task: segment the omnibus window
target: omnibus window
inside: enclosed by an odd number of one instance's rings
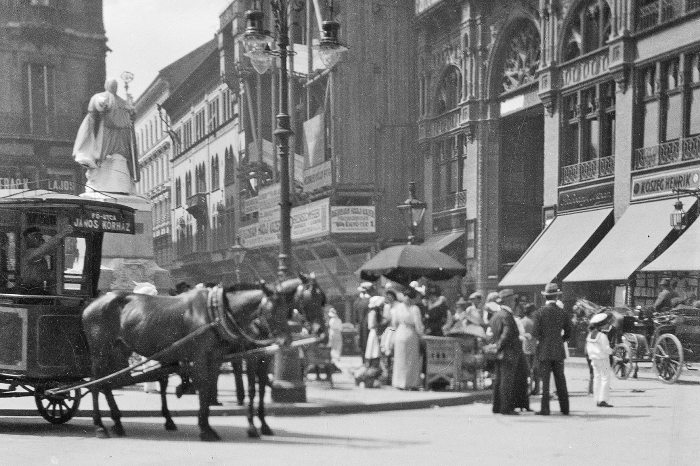
[[[65,291],[79,291],[84,290],[85,286],[84,272],[86,264],[86,254],[87,246],[85,237],[77,237],[69,236],[65,238],[64,249],[64,271],[63,282]]]

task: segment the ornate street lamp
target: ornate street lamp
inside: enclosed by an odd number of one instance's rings
[[[415,186],[415,182],[411,181],[409,184],[409,197],[401,204],[396,207],[403,212],[406,222],[409,226],[410,233],[408,239],[408,244],[413,244],[415,237],[416,229],[422,220],[427,206],[427,204],[420,200],[416,199]]]
[[[229,248],[232,254],[232,258],[234,263],[235,269],[235,277],[237,283],[241,283],[240,268],[246,256],[247,250],[240,242],[240,237],[237,237],[234,245]]]
[[[674,209],[670,215],[670,225],[677,231],[683,230],[687,225],[687,213],[683,210],[683,205],[680,199],[680,194],[692,195],[696,197],[700,204],[700,188],[691,189],[685,188],[675,188],[671,191],[679,196],[674,205]]]
[[[287,59],[290,54],[288,50],[289,42],[288,20],[290,4],[295,3],[291,0],[270,0],[270,7],[275,19],[276,39],[276,49],[269,45],[275,41],[263,30],[264,16],[260,1],[254,1],[252,9],[246,12],[246,29],[243,38],[246,54],[255,70],[261,74],[268,70],[273,56],[279,57],[279,110],[276,116],[276,128],[274,132],[278,145],[280,184],[280,249],[278,257],[278,278],[283,279],[289,276],[289,259],[291,255],[291,221],[289,145],[289,139],[292,134],[289,115],[288,72]],[[275,383],[272,390],[272,396],[274,401],[306,401],[306,393],[301,374],[297,351],[289,347],[289,351],[283,349],[275,355]],[[339,25],[330,20],[324,27],[318,52],[334,65],[339,61],[344,49],[337,40]]]

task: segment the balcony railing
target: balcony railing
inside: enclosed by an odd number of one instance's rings
[[[689,13],[700,10],[700,0],[652,0],[639,3],[637,17],[637,30],[642,31],[673,20]]]
[[[700,135],[696,135],[691,137],[678,139],[653,146],[646,147],[635,150],[633,165],[633,170],[640,170],[659,166],[672,165],[693,160],[700,160]]]
[[[609,156],[562,167],[560,175],[560,186],[564,186],[575,183],[612,176],[614,175],[614,170],[615,156]]]
[[[461,191],[439,198],[435,198],[433,201],[433,213],[436,213],[448,211],[456,209],[463,208],[466,206],[466,191]]]

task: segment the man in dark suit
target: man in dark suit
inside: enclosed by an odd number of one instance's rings
[[[571,332],[571,322],[569,317],[558,300],[562,293],[556,283],[548,283],[542,293],[546,300],[545,305],[536,311],[533,317],[533,328],[532,335],[538,342],[536,351],[542,378],[542,391],[541,410],[535,414],[542,415],[550,415],[549,403],[550,399],[550,373],[554,375],[555,384],[561,413],[565,415],[569,415],[569,403],[568,394],[564,372],[564,360],[566,356],[563,343],[569,339]]]

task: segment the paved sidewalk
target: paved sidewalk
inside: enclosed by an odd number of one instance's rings
[[[343,357],[341,363],[342,373],[333,375],[334,389],[325,380],[315,381],[313,375],[307,383],[307,403],[276,403],[271,401],[269,389],[266,397],[267,411],[270,415],[287,416],[300,416],[326,414],[342,414],[452,406],[490,400],[491,390],[457,392],[443,391],[401,391],[388,386],[376,389],[356,387],[351,372],[362,364],[359,357]],[[144,392],[140,385],[115,390],[116,400],[125,417],[160,417],[160,399],[157,394]],[[233,416],[244,415],[247,411],[247,406],[242,407],[237,405],[233,376],[229,374],[222,374],[219,379],[219,399],[224,405],[211,408],[211,416]],[[199,404],[197,395],[185,395],[179,399],[174,396],[174,390],[179,381],[178,376],[172,376],[168,389],[168,403],[173,416],[196,416]],[[0,416],[39,416],[32,396],[20,398],[0,398]],[[698,371],[683,370],[679,383],[700,384]],[[86,395],[81,401],[81,408],[76,417],[91,417],[92,398]],[[649,363],[641,363],[639,377],[643,379],[657,379]],[[569,357],[566,366],[572,369],[583,369],[587,367],[583,357]],[[100,396],[100,406],[106,417],[106,401]]]
[[[443,407],[467,404],[490,399],[490,391],[441,392],[433,391],[407,391],[397,390],[389,386],[376,389],[367,389],[356,386],[351,372],[361,365],[361,359],[357,357],[343,357],[341,363],[342,373],[333,374],[334,388],[330,389],[330,384],[324,380],[325,374],[321,375],[322,380],[316,381],[312,374],[307,383],[307,403],[276,403],[271,401],[269,388],[266,397],[266,409],[268,414],[298,416],[327,414],[347,414],[352,413],[425,408],[435,406]],[[115,397],[124,417],[160,417],[160,397],[154,393],[145,393],[139,385],[115,390]],[[234,381],[232,374],[222,374],[219,378],[219,400],[224,405],[211,407],[211,415],[227,416],[244,415],[247,411],[247,406],[237,406]],[[199,404],[197,395],[184,395],[179,399],[174,396],[175,387],[179,382],[179,377],[172,375],[168,390],[168,404],[173,416],[196,416]],[[32,396],[20,398],[0,398],[0,416],[39,416]],[[75,417],[90,417],[92,409],[92,397],[84,396],[81,402],[81,408]],[[100,407],[106,417],[108,415],[106,401],[100,396]]]

